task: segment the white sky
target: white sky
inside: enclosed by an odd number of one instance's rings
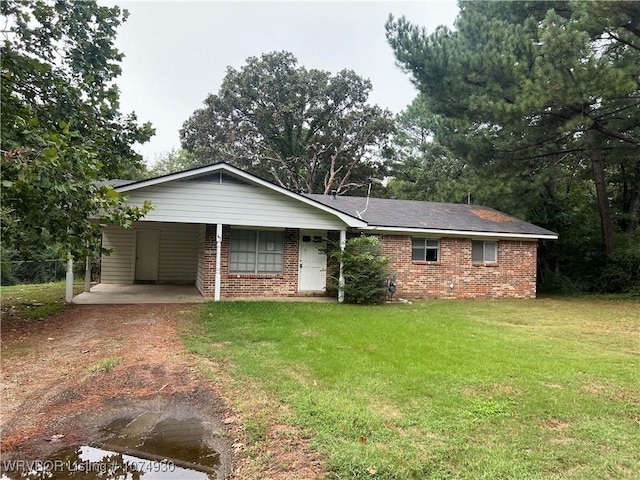
[[[456,1],[390,2],[310,2],[306,1],[290,2],[181,2],[147,1],[128,2],[115,0],[103,3],[116,4],[130,11],[130,17],[118,31],[117,47],[126,55],[122,64],[123,74],[117,81],[121,92],[121,113],[135,111],[140,121],[151,121],[157,133],[148,143],[136,148],[150,165],[161,154],[179,146],[179,130],[184,122],[203,102],[209,93],[217,93],[229,65],[239,70],[247,58],[271,51],[287,50],[293,53],[301,66],[335,72],[347,68],[372,81],[374,87],[368,101],[397,113],[410,103],[417,93],[408,75],[401,72],[385,37],[384,25],[390,12],[396,17],[404,15],[412,22],[424,26],[432,33],[439,24],[452,25],[458,11]]]

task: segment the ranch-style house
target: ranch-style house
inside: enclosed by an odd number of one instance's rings
[[[297,194],[225,163],[211,165],[141,181],[114,183],[115,190],[128,197],[127,203],[140,206],[148,198],[155,208],[129,229],[107,225],[102,234],[103,245],[114,251],[101,259],[100,283],[107,284],[158,283],[195,285],[206,300],[217,300],[244,297],[279,297],[328,295],[329,276],[340,276],[340,266],[327,261],[327,238],[342,246],[351,235],[370,234],[379,236],[396,281],[395,298],[534,298],[536,294],[537,250],[539,241],[558,239],[555,233],[487,207],[463,204],[452,204],[332,195]],[[343,292],[333,292],[342,301]]]

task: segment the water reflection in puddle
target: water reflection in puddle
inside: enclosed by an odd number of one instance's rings
[[[185,468],[177,464],[175,460],[157,458],[153,459],[140,457],[89,446],[82,446],[70,451],[58,452],[55,457],[62,471],[66,466],[66,472],[63,471],[56,472],[53,478],[75,478],[120,480],[129,479],[159,480],[176,479],[210,480],[216,478],[213,472],[204,472],[189,467]],[[28,477],[32,478],[50,478],[48,477]],[[183,462],[178,462],[183,466]]]
[[[20,478],[37,479],[56,479],[145,480],[176,480],[180,479],[207,480],[216,479],[216,468],[220,463],[220,454],[209,446],[208,437],[210,429],[206,428],[202,420],[195,417],[186,419],[166,418],[160,420],[160,414],[145,413],[134,418],[119,418],[103,428],[104,438],[99,444],[70,447],[59,451],[42,461],[25,464],[15,464],[12,469],[3,464],[1,479],[16,479]]]
[[[106,447],[113,450],[136,454],[142,452],[148,457],[159,459],[172,459],[177,462],[212,468],[220,464],[220,455],[207,444],[207,430],[201,419],[194,417],[185,419],[167,418],[157,422],[157,414],[148,413],[141,415],[134,419],[117,419],[102,430],[110,436],[103,442]]]

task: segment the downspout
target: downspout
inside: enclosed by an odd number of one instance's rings
[[[215,276],[214,297],[214,301],[220,301],[221,291],[221,249],[223,236],[222,231],[222,224],[217,222],[216,229],[216,255]]]
[[[340,258],[339,272],[338,291],[338,302],[343,304],[344,300],[344,289],[345,281],[343,273],[343,262]],[[339,246],[341,251],[343,252],[345,248],[346,242],[346,230],[340,230]]]

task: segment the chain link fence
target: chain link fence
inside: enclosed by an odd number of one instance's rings
[[[1,272],[1,284],[4,286],[23,284],[34,284],[54,282],[64,280],[66,276],[66,269],[67,261],[64,259],[47,259],[49,260],[26,261],[2,261]],[[79,278],[84,278],[85,272],[85,261],[78,261],[74,263],[74,277]],[[92,259],[92,266],[91,273],[92,281],[97,281],[99,277],[100,265],[99,259]]]

